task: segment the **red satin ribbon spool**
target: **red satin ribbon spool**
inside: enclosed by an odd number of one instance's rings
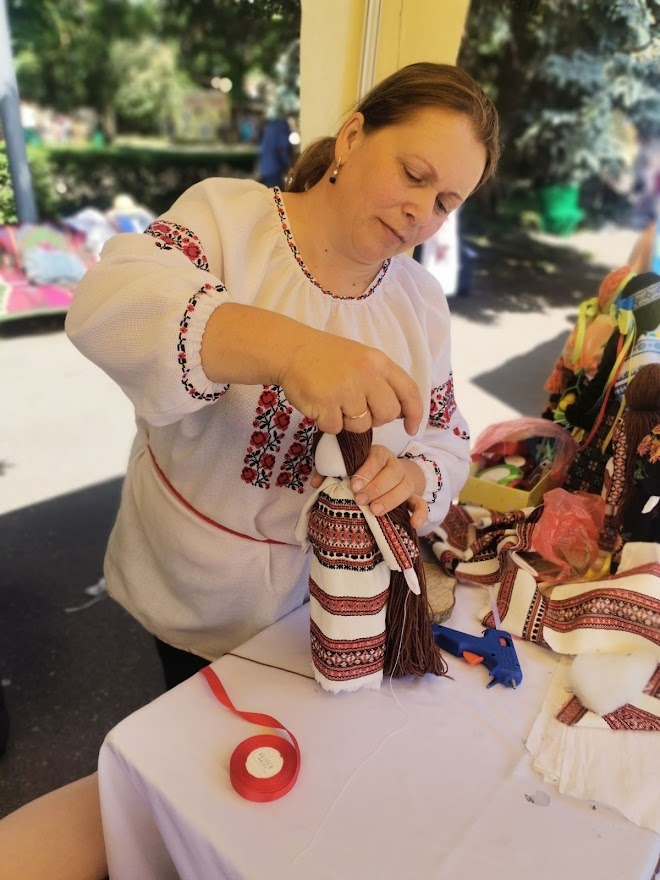
[[[240,711],[234,706],[216,673],[209,666],[200,670],[212,692],[220,703],[247,721],[262,726],[283,730],[290,738],[291,742],[278,735],[268,734],[257,735],[242,741],[232,753],[229,770],[231,783],[238,794],[249,800],[257,802],[267,802],[275,800],[287,794],[294,786],[300,770],[300,750],[296,739],[292,733],[273,717],[266,714]]]

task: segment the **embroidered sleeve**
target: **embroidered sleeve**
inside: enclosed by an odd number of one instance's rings
[[[427,410],[425,422],[416,436],[410,440],[400,454],[413,460],[419,465],[426,479],[426,485],[423,497],[429,505],[429,518],[427,524],[419,531],[420,535],[428,534],[445,519],[451,503],[458,494],[468,476],[470,457],[470,440],[468,426],[457,404],[451,358],[451,318],[448,304],[436,279],[426,273],[421,274],[416,270],[410,274],[421,296],[419,300],[414,299],[414,306],[427,341],[428,372],[424,388]]]
[[[164,425],[219,399],[227,390],[228,384],[212,383],[204,373],[201,362],[201,342],[207,322],[214,309],[230,299],[222,278],[224,265],[222,243],[210,201],[200,184],[181,197],[169,212],[151,224],[145,233],[116,235],[107,243],[97,264],[91,268],[79,284],[66,320],[66,330],[73,343],[89,358],[107,372],[122,388],[134,404],[137,413],[152,424]]]
[[[431,389],[428,422],[425,429],[415,440],[410,442],[404,453],[405,457],[412,459],[421,467],[426,479],[426,488],[423,497],[429,504],[429,521],[419,534],[426,534],[442,522],[452,501],[458,494],[468,476],[470,456],[470,438],[467,424],[455,402],[453,374],[449,369],[445,378]]]

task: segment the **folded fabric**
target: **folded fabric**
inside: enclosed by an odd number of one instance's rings
[[[648,731],[660,732],[660,664],[651,653],[609,654],[601,652],[576,656],[571,664],[569,686],[572,694],[558,712],[557,720],[572,726],[593,727],[604,729]]]
[[[522,554],[532,550],[534,526],[542,508],[498,514],[467,506],[463,508],[453,507],[446,521],[429,538],[435,556],[447,572],[464,581],[497,586],[497,609],[502,627],[514,635],[547,646],[560,653],[575,654],[599,651],[624,653],[628,651],[652,651],[660,659],[660,544],[629,542],[624,546],[617,574],[603,579],[556,585],[545,593],[538,587],[539,576]],[[493,612],[486,612],[483,621],[486,626],[494,626]]]
[[[500,582],[509,567],[507,559],[511,558],[534,577],[535,573],[519,555],[525,552],[531,552],[534,527],[543,512],[542,506],[525,508],[502,513],[471,505],[451,505],[447,516],[443,522],[427,539],[441,567],[449,574],[465,582],[483,585],[493,585]]]
[[[657,733],[641,735],[629,730],[597,729],[591,726],[564,724],[556,718],[573,698],[569,691],[570,658],[563,658],[555,673],[541,710],[526,741],[526,747],[533,757],[533,767],[546,781],[557,785],[561,793],[578,798],[599,803],[617,810],[635,824],[660,833],[660,799],[658,795],[658,773],[660,750],[660,738]]]
[[[621,684],[619,690],[626,697],[602,715],[595,711],[598,701],[585,705],[576,698],[562,713],[560,720],[568,724],[580,723],[620,729],[660,731],[660,701],[654,679],[655,664],[660,664],[660,544],[629,542],[624,545],[617,574],[603,579],[560,584],[542,592],[538,584],[539,576],[522,554],[532,548],[535,511],[515,511],[505,515],[493,514],[478,508],[465,507],[452,510],[448,518],[430,539],[434,553],[443,567],[464,581],[489,585],[495,588],[498,623],[491,608],[483,608],[482,621],[485,626],[502,628],[513,635],[550,648],[560,654],[580,656],[590,654],[613,655],[620,660],[608,669],[614,679],[614,669]],[[625,682],[632,663],[645,664],[648,673],[643,681]],[[583,694],[595,694],[595,689],[584,687]],[[626,655],[638,655],[635,661],[628,660]]]
[[[544,645],[561,654],[576,654],[596,652],[621,653],[640,651],[653,653],[660,662],[660,544],[630,542],[624,546],[617,574],[602,580],[556,585],[546,597],[539,589],[533,576],[526,571],[520,570],[513,577],[511,571],[504,572],[497,595],[497,605],[502,627],[513,634]],[[484,618],[484,624],[493,626],[493,614],[489,611]]]

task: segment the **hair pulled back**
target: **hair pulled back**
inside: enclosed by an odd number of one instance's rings
[[[364,115],[364,132],[372,133],[380,129],[406,122],[417,112],[426,108],[438,108],[462,114],[470,120],[476,139],[485,147],[487,155],[484,171],[475,190],[494,174],[500,154],[499,127],[497,111],[492,101],[467,72],[452,65],[424,62],[419,62],[403,67],[380,82],[354,106],[353,110]],[[316,184],[334,161],[335,137],[323,137],[311,143],[301,154],[292,171],[287,188],[291,192],[303,192]]]

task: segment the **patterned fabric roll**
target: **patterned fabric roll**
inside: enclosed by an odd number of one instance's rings
[[[421,589],[413,566],[418,547],[385,516],[377,517],[355,502],[336,437],[323,434],[316,451],[316,465],[319,472],[338,474],[328,478],[306,504],[296,531],[298,537],[307,537],[312,549],[309,584],[311,645],[315,678],[324,689],[335,692],[356,690],[363,687],[378,688],[382,680],[387,639],[386,616],[391,570],[402,571],[412,592],[419,594]]]
[[[446,520],[429,540],[441,567],[467,583],[494,586],[500,628],[519,638],[544,646],[559,654],[574,656],[594,655],[621,658],[614,668],[623,667],[631,654],[651,658],[648,677],[624,703],[601,717],[592,712],[577,698],[569,696],[556,717],[565,724],[618,729],[660,731],[660,545],[656,542],[629,542],[624,545],[617,575],[597,579],[558,584],[542,592],[537,582],[538,576],[520,553],[528,554],[532,547],[534,523],[530,509],[500,514],[473,507],[453,505]],[[486,627],[496,627],[493,611],[485,608],[479,618]]]

